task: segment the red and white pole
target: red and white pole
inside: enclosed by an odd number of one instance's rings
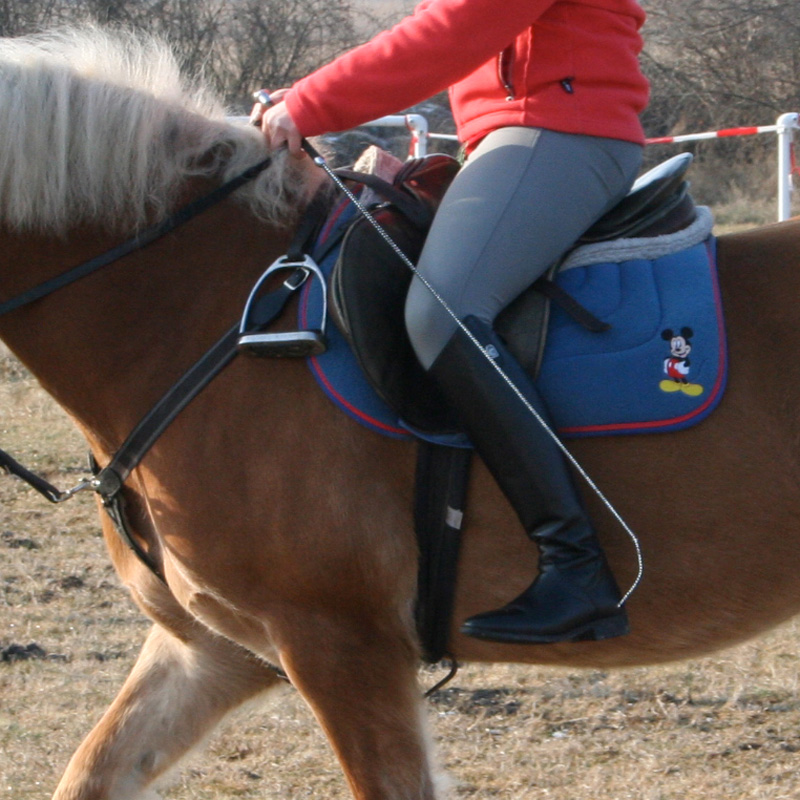
[[[644,141],[647,145],[685,142],[727,137],[746,136],[770,132],[774,133],[778,131],[778,125],[764,126],[737,127],[693,134],[649,138]]]
[[[780,116],[775,125],[761,126],[738,127],[700,133],[662,137],[648,138],[645,144],[667,144],[721,138],[753,135],[765,133],[776,133],[778,140],[778,221],[787,220],[791,215],[791,197],[793,190],[793,174],[798,171],[793,162],[793,132],[800,127],[798,120],[800,116],[796,113],[787,113]]]

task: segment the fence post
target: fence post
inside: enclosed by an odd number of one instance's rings
[[[792,162],[792,149],[794,130],[798,128],[798,121],[800,117],[799,113],[785,113],[780,116],[776,123],[778,142],[778,221],[788,220],[791,215],[791,204],[793,187]]]
[[[405,119],[407,128],[411,134],[410,155],[417,158],[427,155],[427,149],[429,125],[426,117],[419,114],[406,114]]]

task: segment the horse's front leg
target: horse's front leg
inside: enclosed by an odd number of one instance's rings
[[[226,713],[250,698],[274,685],[279,679],[265,664],[227,640],[200,631],[190,642],[179,639],[157,624],[152,630],[133,669],[115,700],[72,758],[54,796],[54,800],[128,800],[156,796],[147,790],[198,743]]]
[[[417,679],[419,656],[410,638],[392,629],[360,619],[344,619],[313,615],[286,626],[282,632],[281,660],[285,670],[320,722],[340,762],[356,800],[433,800],[438,796],[434,784],[432,745],[428,734],[422,698]]]

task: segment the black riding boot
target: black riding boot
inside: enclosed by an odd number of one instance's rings
[[[469,434],[470,438],[540,551],[539,574],[533,584],[515,600],[497,611],[483,613],[466,620],[461,632],[482,639],[518,643],[540,643],[607,639],[629,632],[626,610],[618,606],[621,595],[578,496],[566,462],[555,442],[471,340],[459,328],[429,370]],[[531,380],[506,350],[494,332],[476,318],[468,317],[464,324],[543,418],[549,419]]]

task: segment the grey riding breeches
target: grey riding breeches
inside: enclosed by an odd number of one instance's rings
[[[642,160],[642,146],[619,140],[561,133],[537,128],[509,127],[492,132],[483,140],[448,189],[435,218],[418,263],[418,271],[429,281],[460,321],[471,314],[490,325],[496,316],[559,258],[589,226],[624,197],[635,178]],[[423,367],[428,370],[457,328],[457,323],[421,281],[413,278],[406,303],[406,325],[416,353]]]

